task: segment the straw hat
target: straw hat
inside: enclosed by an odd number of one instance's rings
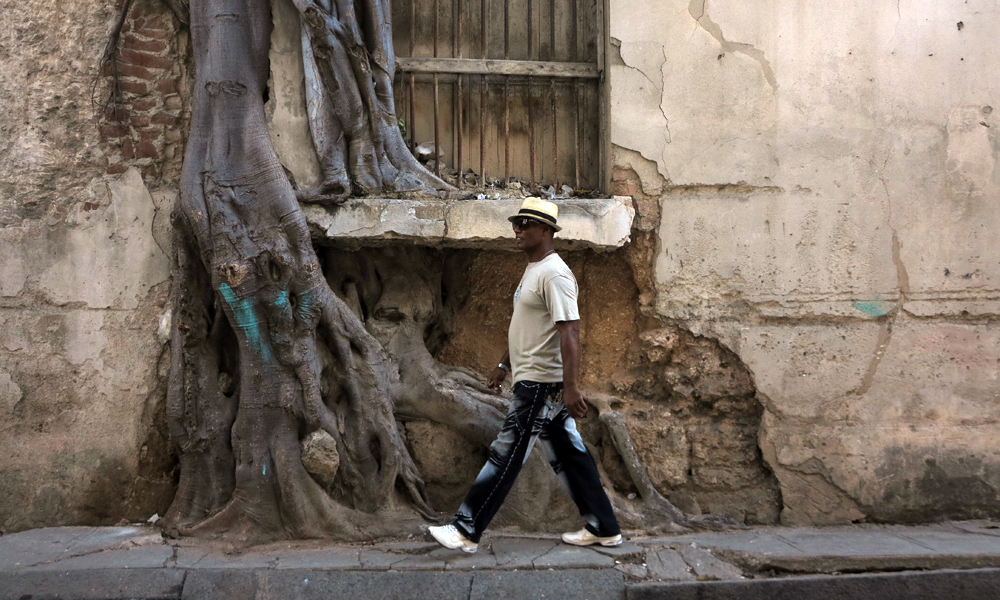
[[[520,209],[517,214],[507,219],[512,222],[516,219],[526,217],[550,226],[556,231],[561,231],[561,227],[557,225],[558,207],[555,203],[551,202],[535,197],[529,197],[524,200]]]

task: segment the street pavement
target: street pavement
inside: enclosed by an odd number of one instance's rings
[[[0,537],[0,600],[223,599],[347,598],[384,600],[522,598],[590,600],[619,599],[843,599],[870,598],[889,599],[982,600],[1000,598],[1000,525],[990,521],[966,521],[917,526],[862,525],[824,528],[763,527],[716,533],[699,533],[661,537],[627,536],[622,546],[578,548],[561,543],[557,536],[487,534],[475,555],[445,549],[423,538],[368,544],[336,544],[316,540],[278,543],[241,550],[201,539],[165,540],[154,527],[67,527],[32,530]]]

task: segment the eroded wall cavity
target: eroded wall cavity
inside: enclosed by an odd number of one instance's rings
[[[885,1],[855,7],[786,0],[747,3],[730,0],[611,1],[611,133],[616,194],[638,189],[644,202],[659,201],[655,268],[655,313],[691,331],[718,341],[748,366],[764,409],[759,443],[764,458],[781,483],[784,523],[840,523],[860,520],[903,521],[1000,515],[1000,484],[997,317],[1000,308],[1000,254],[991,242],[1000,221],[1000,152],[994,108],[1000,101],[1000,81],[989,75],[1000,65],[992,46],[1000,30],[996,3]]]

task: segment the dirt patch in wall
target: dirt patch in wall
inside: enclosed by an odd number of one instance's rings
[[[653,300],[651,267],[656,235],[636,232],[635,242],[615,253],[575,252],[561,253],[580,284],[582,367],[583,384],[586,390],[607,393],[622,399],[621,409],[637,450],[656,488],[682,510],[694,514],[725,514],[748,524],[777,522],[781,505],[779,484],[762,459],[756,439],[762,410],[751,374],[736,355],[713,340],[700,337],[654,316],[650,308]],[[436,350],[436,357],[444,363],[471,367],[484,374],[492,370],[506,349],[506,331],[512,311],[513,295],[526,263],[522,255],[513,253],[477,252],[466,265],[463,300],[450,317],[449,338]],[[606,479],[624,496],[637,492],[620,457],[594,414],[578,422],[582,434],[592,444]]]

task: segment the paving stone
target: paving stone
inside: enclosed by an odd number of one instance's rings
[[[626,578],[635,580],[636,579],[645,579],[648,575],[648,567],[644,564],[624,563],[622,564],[616,564],[615,569],[622,572]]]
[[[207,570],[190,572],[184,585],[183,600],[283,600],[287,599],[306,600],[328,600],[332,598],[349,598],[353,600],[437,600],[445,598],[467,598],[472,584],[472,575],[464,573],[424,572],[397,573],[392,572],[317,571],[288,569],[263,571]]]
[[[361,564],[361,568],[367,570],[388,570],[393,564],[406,559],[407,555],[396,554],[366,547],[359,550],[359,560]]]
[[[949,523],[950,526],[970,533],[996,537],[1000,537],[1000,523],[992,521],[966,521],[964,522],[957,522]]]
[[[160,545],[158,546],[145,546],[128,549],[116,549],[99,551],[88,554],[76,556],[34,567],[39,570],[72,570],[122,568],[162,568],[173,555],[173,550],[170,546]]]
[[[209,552],[199,560],[189,567],[193,569],[236,569],[271,568],[277,563],[280,555],[277,551],[265,553],[251,551],[238,554],[226,554],[219,552]]]
[[[518,538],[498,538],[492,541],[492,549],[497,561],[497,565],[502,568],[532,568],[534,559],[552,550],[558,542],[554,540]]]
[[[60,527],[31,530],[0,537],[0,569],[7,570],[14,570],[55,560],[69,556],[68,550],[74,541],[96,531],[94,527]]]
[[[96,528],[91,532],[73,541],[69,548],[69,554],[82,554],[112,548],[128,548],[138,546],[166,544],[160,532],[150,527],[133,526],[125,527],[106,527]]]
[[[588,547],[596,552],[621,559],[629,559],[636,558],[641,559],[645,552],[645,548],[637,544],[630,542],[624,542],[618,546],[606,547],[598,545]]]
[[[455,571],[493,569],[497,568],[497,561],[492,552],[490,544],[481,542],[477,552],[471,554],[456,550],[444,548],[439,548],[431,552],[429,556],[443,560],[447,571]]]
[[[870,556],[934,554],[933,550],[892,534],[893,528],[850,530],[831,530],[796,528],[781,533],[779,537],[807,555],[820,556]]]
[[[646,560],[648,575],[651,579],[666,581],[693,581],[696,577],[686,562],[676,551],[670,548],[664,548],[659,550],[647,552]]]
[[[184,546],[174,546],[175,554],[173,559],[166,564],[169,566],[184,569],[192,567],[208,555],[210,551],[201,548]]]
[[[897,537],[902,538],[938,553],[945,554],[994,554],[1000,556],[1000,536],[981,535],[972,535],[965,533],[917,529],[909,531],[904,530],[896,533]]]
[[[660,546],[676,544],[689,544],[694,543],[700,546],[714,548],[724,548],[750,554],[765,555],[787,556],[804,555],[802,551],[768,530],[760,532],[736,532],[712,533],[661,537],[644,543]]]
[[[704,581],[743,579],[743,574],[738,568],[715,557],[707,550],[691,545],[682,545],[675,549],[692,569],[697,579]]]
[[[435,541],[407,541],[403,542],[394,542],[380,543],[372,546],[373,549],[381,551],[391,552],[399,554],[426,554],[433,550],[442,547]]]
[[[500,598],[559,600],[618,600],[624,598],[625,587],[623,574],[613,569],[596,570],[492,571],[476,572],[473,577],[471,592],[467,597],[471,600],[492,600]]]
[[[280,569],[357,569],[361,568],[359,549],[346,547],[333,547],[324,549],[308,549],[288,550],[279,554],[275,568]]]
[[[44,599],[77,600],[145,599],[167,600],[180,598],[185,579],[185,571],[174,569],[96,569],[88,571],[37,571],[10,573],[0,572],[0,600]]]
[[[588,548],[580,547],[564,544],[559,544],[546,553],[533,560],[533,565],[536,569],[557,568],[594,568],[613,567],[615,562],[612,557],[598,553]]]
[[[420,555],[416,556],[407,556],[391,565],[391,570],[436,570],[440,571],[445,569],[445,561],[439,558],[426,555]]]

